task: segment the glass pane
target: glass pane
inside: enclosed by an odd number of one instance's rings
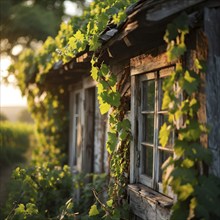
[[[168,115],[166,114],[159,114],[159,132],[160,130],[162,125],[166,122],[168,122]],[[169,148],[173,148],[174,141],[174,137],[173,132],[171,132],[167,145],[164,147]],[[159,141],[158,143],[160,143]],[[158,137],[159,139],[159,136]]]
[[[78,164],[77,163],[77,150],[78,136],[78,117],[75,117],[75,122],[73,130],[74,128],[74,147],[73,145],[74,149],[74,165]]]
[[[146,111],[154,111],[154,107],[155,93],[155,81],[153,80],[148,80],[150,81],[145,81],[143,82],[142,95],[143,93],[142,97],[143,109],[141,110]]]
[[[159,150],[159,182],[162,182],[162,166],[165,161],[171,156],[172,158],[173,154],[173,153],[161,150]]]
[[[75,114],[78,114],[79,112],[79,94],[78,92],[75,96]]]
[[[159,111],[164,110],[163,108],[162,110],[163,96],[164,93],[162,87],[164,79],[165,78],[160,78],[159,81],[158,90],[159,96],[158,94],[159,100]]]
[[[76,126],[75,130],[74,134],[75,132],[74,137],[74,147],[73,145],[74,149],[74,156],[73,154],[74,159],[73,164],[76,165],[77,163],[77,149],[78,135],[78,131]]]
[[[142,156],[143,174],[145,174],[149,177],[152,177],[153,169],[153,149],[152,147],[142,146]]]
[[[154,137],[154,114],[147,114],[143,115],[143,141],[148,143],[152,143],[153,145]]]

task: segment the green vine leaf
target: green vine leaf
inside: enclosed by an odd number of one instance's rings
[[[113,205],[113,200],[111,199],[106,202],[107,206],[111,208]]]
[[[102,98],[103,102],[107,103],[111,106],[118,107],[120,104],[120,97],[121,97],[119,92],[115,92],[111,91],[109,92],[105,91],[101,93],[100,96]]]
[[[193,167],[195,163],[192,159],[187,158],[182,161],[182,165],[180,166],[184,167],[189,168]]]
[[[107,149],[110,154],[112,154],[113,150],[114,151],[118,141],[117,136],[115,133],[109,132],[108,133],[108,138],[107,145]]]
[[[175,37],[177,37],[179,33],[177,28],[175,24],[173,23],[169,23],[171,24],[168,24],[164,37],[164,39],[167,43],[175,39],[177,38]]]
[[[170,104],[171,102],[172,104],[172,100],[169,94],[169,92],[164,92],[164,97],[162,103],[162,109],[164,110],[169,108]]]
[[[120,133],[119,138],[120,136],[120,140],[122,140],[122,141],[127,139],[128,133],[126,130],[122,130]]]
[[[167,125],[168,124],[164,123],[161,128],[159,133],[159,137],[160,143],[162,146],[163,147],[165,147],[168,142],[171,130],[171,126],[167,126]]]
[[[176,60],[186,52],[186,47],[184,43],[182,43],[178,45],[170,44],[172,45],[168,48],[167,53],[168,61],[174,61]]]
[[[102,115],[105,114],[110,110],[111,106],[107,103],[99,102],[100,104],[99,109],[100,107],[100,112]]]
[[[193,141],[197,141],[200,137],[201,134],[200,125],[198,121],[187,121],[187,128],[180,129],[179,136],[180,140]]]
[[[19,204],[17,208],[15,209],[15,213],[18,214],[23,214],[25,212],[25,208],[24,204]]]
[[[98,77],[98,68],[97,68],[93,66],[92,65],[91,71],[91,75],[94,80],[97,81]]]
[[[105,75],[109,74],[110,71],[107,65],[103,63],[101,66],[100,70],[100,74],[103,76],[107,76]]]
[[[196,206],[196,211],[198,211],[200,215],[201,218],[204,218],[209,219],[210,215],[210,213],[214,213],[219,219],[220,215],[219,205],[220,199],[220,190],[219,192],[220,186],[220,179],[212,175],[208,176],[210,177],[203,176],[199,177],[199,184],[195,187],[196,191],[195,191],[197,198],[198,196],[197,203],[198,201],[198,206]],[[206,212],[203,212],[202,208],[206,210]]]
[[[90,216],[95,216],[99,214],[99,212],[96,205],[92,205],[89,211],[89,216],[92,217]]]
[[[178,199],[179,197],[179,200],[185,201],[186,199],[192,195],[194,191],[194,188],[191,184],[187,183],[189,184],[184,184],[186,185],[179,186],[179,189],[180,193]]]
[[[186,71],[184,75],[184,81],[185,79],[183,86],[183,90],[184,88],[186,92],[190,95],[194,92],[198,90],[197,89],[199,85],[199,78],[197,74],[191,71]]]
[[[116,14],[113,15],[113,22],[116,24],[120,24],[120,22],[124,21],[126,17],[126,13],[125,10],[122,10]]]

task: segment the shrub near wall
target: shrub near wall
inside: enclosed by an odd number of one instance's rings
[[[34,126],[29,124],[23,123],[13,123],[6,121],[1,121],[0,128],[0,167],[2,167],[7,166],[16,162],[19,162],[24,161],[24,155],[26,151],[30,148],[33,143],[35,135],[34,132]]]

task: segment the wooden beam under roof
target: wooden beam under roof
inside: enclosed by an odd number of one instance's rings
[[[119,28],[115,35],[105,42],[101,48],[98,52],[101,56],[101,61],[104,60],[107,62],[112,62],[114,59],[118,61],[137,55],[144,50],[150,50],[154,47],[159,46],[163,44],[163,38],[167,24],[171,21],[176,14],[187,9],[203,5],[204,2],[209,2],[206,0],[184,0],[180,1],[176,0],[161,0],[155,1],[149,0],[147,1],[142,1],[134,7],[128,16],[126,21]],[[105,31],[104,34],[108,34]]]

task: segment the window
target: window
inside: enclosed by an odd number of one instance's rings
[[[173,155],[173,146],[174,136],[170,137],[169,142],[166,147],[160,146],[159,139],[159,131],[164,122],[168,121],[168,115],[166,110],[162,110],[162,102],[163,94],[162,85],[164,78],[169,76],[170,73],[173,69],[173,67],[169,67],[137,76],[138,78],[139,91],[137,95],[139,96],[138,111],[137,109],[138,119],[138,149],[140,160],[138,171],[138,176],[139,182],[152,188],[162,193],[162,172],[161,167],[168,157]]]
[[[76,90],[71,93],[71,109],[70,140],[70,149],[69,163],[73,171],[81,172],[90,173],[94,172],[95,156],[95,151],[94,147],[95,147],[94,141],[95,133],[95,118],[96,110],[95,106],[96,90],[94,86],[89,86],[91,85],[86,83],[87,87],[80,88]]]

